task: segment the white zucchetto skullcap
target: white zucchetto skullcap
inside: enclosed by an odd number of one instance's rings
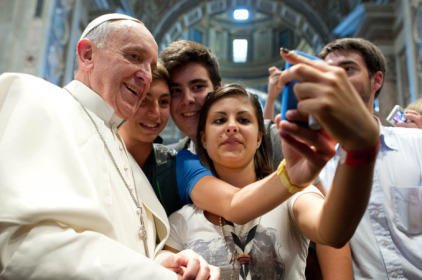
[[[89,23],[83,32],[79,40],[81,40],[86,37],[88,33],[98,26],[105,22],[115,20],[132,20],[140,23],[143,24],[141,21],[133,17],[122,14],[114,13],[110,13],[112,14],[106,14],[98,17]]]

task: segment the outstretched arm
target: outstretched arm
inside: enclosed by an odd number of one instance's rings
[[[279,176],[275,172],[271,174],[263,179],[241,188],[235,187],[211,175],[210,172],[202,174],[201,169],[206,169],[200,163],[198,157],[190,154],[190,159],[187,151],[179,152],[177,159],[177,168],[183,169],[177,172],[178,187],[188,188],[182,190],[182,198],[189,196],[197,207],[223,217],[226,219],[238,224],[242,224],[247,222],[268,212],[287,199],[292,195],[282,183]],[[319,149],[319,153],[307,155],[306,162],[293,165],[292,170],[299,169],[294,175],[295,185],[304,187],[310,185],[316,178],[319,172],[325,164],[335,153],[335,143],[331,142],[325,137],[320,137],[313,142]],[[191,180],[190,177],[196,177],[201,178]]]
[[[199,180],[191,192],[191,199],[197,207],[223,217],[228,220],[238,224],[243,224],[255,218],[260,216],[273,209],[291,196],[287,189],[283,186],[278,176],[275,172],[263,179],[247,186],[243,188],[237,188],[213,176],[206,176]]]
[[[284,83],[296,79],[301,80],[294,86],[295,94],[299,101],[297,110],[289,111],[286,117],[290,120],[300,120],[307,119],[307,115],[312,114],[322,127],[321,131],[314,131],[300,126],[292,122],[283,121],[279,124],[283,132],[283,143],[290,143],[283,147],[283,153],[287,161],[287,167],[288,174],[294,185],[295,172],[299,170],[291,167],[305,161],[304,157],[295,157],[290,153],[297,153],[299,149],[306,154],[318,153],[318,149],[313,144],[314,139],[325,134],[335,140],[350,156],[354,152],[363,154],[367,160],[359,161],[354,165],[347,161],[338,165],[332,185],[325,201],[313,195],[301,195],[294,204],[294,212],[298,225],[306,236],[315,242],[340,248],[351,238],[363,215],[369,199],[372,183],[375,160],[379,138],[379,127],[353,86],[349,81],[345,71],[339,67],[331,66],[321,61],[312,61],[294,53],[282,53],[283,58],[290,61],[294,66],[283,72],[279,82]]]

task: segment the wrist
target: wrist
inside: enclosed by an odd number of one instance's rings
[[[301,191],[307,187],[309,186],[307,186],[301,187],[293,185],[290,181],[289,176],[288,178],[287,172],[285,167],[286,163],[286,161],[284,158],[280,163],[277,169],[277,175],[279,176],[282,183],[288,190],[289,192],[293,194],[297,192]]]
[[[274,102],[276,99],[279,92],[275,93],[271,93],[271,91],[268,91],[267,99],[266,102]],[[276,96],[273,96],[274,95]]]
[[[378,139],[375,144],[367,148],[360,150],[353,150],[353,151],[345,149],[342,145],[340,151],[340,163],[345,165],[359,167],[357,166],[361,166],[374,163],[376,159],[379,150],[380,142],[380,137],[378,137]]]

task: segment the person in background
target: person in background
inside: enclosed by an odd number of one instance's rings
[[[268,119],[273,120],[275,115],[274,112],[274,107],[275,101],[278,95],[282,92],[283,88],[279,86],[279,78],[282,72],[282,71],[277,68],[276,66],[273,66],[268,69],[269,73],[268,82],[268,90],[267,97],[266,101],[264,105],[264,112],[263,110],[264,119]]]
[[[235,225],[213,212],[201,210],[193,205],[186,206],[170,216],[172,228],[171,235],[166,244],[173,249],[180,250],[188,248],[195,250],[210,262],[222,268],[222,276],[230,279],[240,274],[241,279],[265,279],[270,278],[305,279],[304,272],[309,238],[319,243],[327,244],[324,236],[347,238],[342,223],[349,223],[350,213],[357,214],[363,205],[356,205],[354,197],[349,195],[365,184],[370,186],[374,162],[366,164],[365,169],[341,164],[337,171],[341,179],[333,189],[338,188],[338,192],[334,191],[330,193],[326,201],[314,186],[305,189],[292,187],[297,194],[270,212],[243,225]],[[258,99],[237,85],[225,85],[209,95],[204,104],[199,121],[197,141],[198,156],[220,178],[240,188],[245,185],[261,180],[273,171],[266,152],[267,144],[262,112]],[[303,153],[311,152],[312,148],[293,136],[295,131],[282,125],[282,129],[291,136],[283,136],[283,151],[286,157],[280,165],[277,173],[283,177],[283,172],[290,162],[306,160]],[[366,122],[367,134],[363,139],[345,140],[350,147],[377,143],[378,133],[375,123]],[[298,176],[305,176],[306,165],[300,164],[300,168],[288,169],[289,173],[285,178],[293,179],[293,169]],[[360,187],[355,186],[352,178],[359,173],[362,179]],[[358,103],[355,109],[364,112],[365,108]],[[288,180],[281,179],[285,187],[289,185]],[[330,131],[329,123],[321,123]],[[330,127],[337,131],[340,127]],[[360,101],[356,95],[355,101]],[[370,190],[364,190],[367,195]]]
[[[170,75],[171,113],[172,119],[185,137],[181,139],[175,150],[188,149],[195,152],[194,144],[199,116],[203,103],[207,94],[221,86],[221,79],[218,60],[216,56],[205,46],[199,43],[192,41],[181,40],[170,43],[160,54],[159,57],[160,61],[168,71]]]
[[[352,251],[354,274],[355,279],[421,279],[422,271],[422,257],[421,253],[422,239],[422,134],[422,130],[397,127],[384,127],[374,115],[374,101],[382,86],[386,68],[385,59],[379,48],[369,41],[359,38],[344,38],[333,41],[324,47],[318,55],[328,64],[342,68],[355,89],[359,94],[369,113],[366,121],[371,122],[376,119],[380,132],[380,150],[378,154],[368,206],[360,223],[350,242]],[[334,175],[335,169],[342,157],[340,149],[336,156],[330,160],[320,173],[320,181],[325,189],[329,191]],[[349,125],[360,127],[352,119],[361,114],[357,112],[352,112],[346,119],[350,118]],[[349,107],[348,100],[344,99],[342,106]],[[296,95],[300,88],[296,87]],[[333,95],[337,96],[337,92],[333,91]],[[316,107],[327,105],[324,103]]]
[[[405,109],[404,116],[407,120],[406,122],[398,123],[395,125],[399,127],[416,128],[422,128],[422,98],[421,98],[412,103],[409,104]]]
[[[192,251],[185,251],[178,255],[162,250],[169,233],[168,219],[143,172],[129,155],[118,131],[123,122],[135,114],[149,89],[152,70],[156,67],[158,50],[155,40],[146,27],[137,19],[119,14],[107,14],[94,19],[84,31],[77,45],[77,60],[74,80],[62,89],[39,78],[24,74],[6,73],[0,76],[0,279],[79,279],[219,279],[219,269],[208,265],[203,258]]]
[[[422,98],[421,98],[409,104],[406,108],[407,109],[409,109],[417,112],[418,113],[422,115]]]

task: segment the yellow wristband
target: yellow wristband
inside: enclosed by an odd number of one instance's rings
[[[287,188],[289,192],[293,194],[297,192],[301,191],[307,187],[309,186],[302,187],[298,187],[294,185],[292,185],[289,178],[288,177],[285,167],[286,162],[284,158],[280,163],[277,169],[277,174],[280,178],[283,185]]]

